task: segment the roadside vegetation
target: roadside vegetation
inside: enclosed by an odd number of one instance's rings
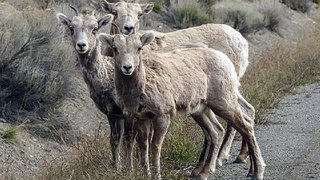
[[[0,2],[11,2],[1,4],[0,9],[0,73],[0,117],[17,127],[27,119],[31,120],[23,127],[27,129],[29,123],[50,123],[49,119],[56,115],[55,109],[60,106],[62,101],[67,98],[74,98],[76,89],[71,86],[70,78],[74,77],[74,73],[78,71],[72,46],[67,38],[64,42],[65,37],[55,18],[55,11],[49,8],[56,7],[70,15],[74,13],[68,11],[68,4],[75,4],[79,6],[86,1],[58,0],[39,1],[35,0],[26,1],[7,0],[0,0]],[[258,123],[268,123],[258,116],[265,110],[274,107],[277,103],[277,99],[289,92],[295,86],[320,80],[320,26],[312,34],[300,34],[300,41],[293,43],[282,39],[275,43],[274,48],[264,53],[250,65],[242,81],[242,91],[249,102],[255,105]],[[160,12],[162,8],[171,8],[181,28],[198,25],[210,22],[226,23],[237,29],[245,36],[262,30],[266,30],[277,33],[283,15],[281,7],[276,3],[262,1],[256,2],[254,7],[250,5],[254,0],[244,2],[236,6],[232,5],[232,1],[208,1],[202,0],[198,3],[191,0],[183,4],[170,4],[171,1],[163,0],[156,0],[155,11]],[[117,172],[111,168],[110,160],[111,156],[108,135],[99,129],[94,134],[69,144],[71,150],[55,160],[48,162],[47,166],[38,174],[33,177],[39,179],[145,179],[141,174],[141,167],[137,167],[135,172]],[[164,144],[162,166],[164,179],[183,179],[183,173],[195,165],[202,146],[202,131],[190,118],[180,117],[173,121]],[[286,1],[281,2],[290,8],[303,12],[309,12],[304,8],[300,8],[302,2],[305,6],[312,1]],[[14,143],[15,135],[20,128],[12,128],[1,133],[2,140]],[[51,133],[56,132],[56,125],[49,125],[49,129],[53,127]],[[60,137],[59,133],[51,136]],[[136,158],[135,165],[139,164]],[[320,3],[314,0],[313,3]],[[26,7],[29,5],[34,8]]]

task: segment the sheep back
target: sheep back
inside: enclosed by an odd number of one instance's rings
[[[155,114],[162,113],[168,113],[175,115],[177,110],[180,111],[186,111],[186,113],[192,113],[201,103],[205,102],[208,98],[209,91],[221,91],[221,89],[227,89],[231,82],[231,88],[234,88],[237,83],[237,76],[232,63],[227,56],[220,52],[209,48],[192,48],[174,47],[170,50],[166,51],[157,51],[145,53],[143,56],[143,61],[146,68],[146,80],[145,93],[147,97],[144,102],[147,111],[151,111]]]
[[[246,39],[237,31],[231,27],[227,25],[221,24],[205,24],[203,25],[189,28],[171,32],[167,33],[155,32],[155,41],[148,46],[143,49],[147,51],[153,50],[164,47],[170,45],[185,43],[202,43],[206,45],[211,48],[221,51],[227,55],[230,59],[234,65],[239,78],[242,77],[248,65],[248,43]],[[140,32],[143,33],[144,31]]]

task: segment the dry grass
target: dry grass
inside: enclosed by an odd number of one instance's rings
[[[303,35],[296,45],[286,41],[279,41],[274,47],[274,49],[260,56],[262,58],[251,63],[244,77],[242,85],[246,95],[257,110],[258,117],[265,109],[273,107],[278,103],[277,99],[290,91],[295,86],[320,80],[320,65],[319,61],[320,57],[320,46],[319,27],[313,34]]]
[[[112,168],[110,147],[108,134],[99,128],[96,132],[94,136],[85,137],[80,141],[72,145],[72,150],[65,153],[65,155],[58,158],[54,161],[48,163],[36,179],[73,179],[80,180],[95,179],[108,180],[110,179],[133,180],[147,179],[142,173],[143,171],[138,160],[138,153],[136,153],[134,163],[136,169],[132,172],[126,172],[128,171],[119,172]],[[203,133],[200,128],[191,120],[187,118],[178,118],[172,123],[164,143],[162,165],[163,179],[182,179],[186,169],[190,169],[190,167],[194,166],[199,156],[202,145],[202,136],[198,135]],[[122,157],[124,157],[124,152],[122,152]]]

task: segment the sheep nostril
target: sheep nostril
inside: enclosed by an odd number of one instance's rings
[[[123,68],[128,72],[131,68],[132,70],[132,66],[130,65],[126,66],[123,66]]]
[[[134,28],[133,26],[128,27],[130,26],[125,26],[124,29],[128,32],[132,32]]]
[[[84,49],[82,48],[86,47],[86,43],[77,43],[77,45],[80,49]]]

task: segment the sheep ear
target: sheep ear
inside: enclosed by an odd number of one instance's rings
[[[113,47],[113,42],[114,42],[113,38],[114,40],[114,35],[112,35],[104,33],[100,33],[99,35],[99,39],[101,42],[106,44],[110,46],[111,47]]]
[[[67,16],[61,13],[58,13],[56,16],[59,22],[64,25],[68,27],[70,27],[71,21]]]
[[[98,29],[102,27],[103,26],[104,26],[113,21],[113,18],[114,16],[110,14],[106,14],[108,15],[104,15],[99,21],[98,19]]]
[[[153,3],[149,3],[141,5],[142,10],[144,14],[150,14],[148,13],[152,12],[154,5]]]
[[[155,38],[155,34],[152,32],[148,33],[147,33],[141,36],[140,39],[143,47],[144,46],[150,44],[154,39]]]
[[[104,0],[101,2],[101,7],[105,12],[110,13],[112,12],[112,8],[114,3],[109,3],[108,1]]]

